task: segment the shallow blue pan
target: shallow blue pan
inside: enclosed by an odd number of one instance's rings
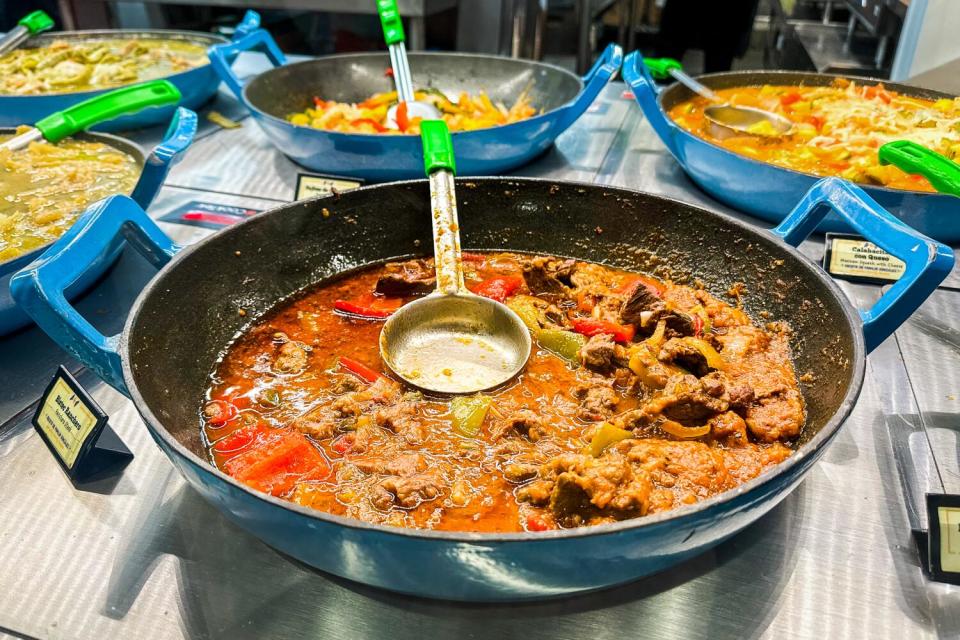
[[[949,273],[954,261],[951,250],[906,227],[854,186],[833,178],[818,183],[779,227],[767,232],[732,218],[661,197],[605,186],[530,179],[476,178],[460,204],[462,242],[473,250],[507,250],[559,254],[638,270],[660,265],[666,247],[673,273],[697,278],[719,296],[738,280],[746,285],[741,303],[753,316],[788,321],[793,329],[793,354],[797,370],[814,374],[802,385],[808,419],[794,455],[747,484],[694,505],[618,523],[538,533],[501,534],[413,530],[370,524],[305,508],[250,489],[214,468],[205,452],[198,411],[213,368],[225,346],[280,301],[318,281],[342,276],[343,272],[430,246],[429,187],[425,180],[361,188],[335,196],[293,203],[251,218],[182,250],[130,199],[116,195],[91,208],[64,238],[12,280],[16,300],[59,345],[133,400],[153,438],[193,488],[232,521],[275,548],[323,571],[393,591],[443,599],[501,601],[550,597],[612,586],[665,569],[730,537],[765,514],[796,487],[835,436],[857,400],[863,380],[866,354],[895,330]],[[794,249],[832,209],[862,234],[907,263],[906,274],[869,309],[857,312],[837,285],[819,267]],[[62,291],[104,253],[122,232],[161,271],[134,303],[122,334],[108,337],[97,332],[64,301]],[[619,232],[595,235],[596,225]],[[738,243],[751,251],[729,254]],[[545,217],[550,219],[551,233],[543,233]]]
[[[118,87],[90,91],[19,96],[15,95],[0,95],[0,127],[11,127],[34,122],[52,113],[63,110],[80,102]],[[167,30],[87,30],[80,31],[49,33],[35,36],[26,42],[25,47],[35,47],[47,45],[55,40],[80,41],[109,38],[116,39],[157,38],[188,41],[206,47],[229,42],[226,38],[213,34],[199,32]],[[179,89],[182,97],[179,106],[195,110],[210,100],[218,90],[219,80],[211,65],[207,63],[202,66],[164,77]],[[171,121],[177,105],[167,107],[150,109],[118,118],[94,127],[98,131],[123,131],[162,124]],[[249,11],[238,26],[235,37],[239,37],[259,27],[259,15]]]
[[[208,54],[215,70],[252,115],[269,139],[293,161],[313,171],[379,181],[417,178],[423,174],[421,142],[418,135],[352,134],[320,130],[288,123],[286,116],[313,106],[313,96],[344,102],[360,102],[377,93],[393,90],[393,80],[384,73],[391,66],[387,53],[337,55],[289,64],[268,32],[261,28],[231,43],[211,47]],[[581,116],[620,67],[622,52],[616,45],[610,45],[583,79],[565,70],[543,63],[474,54],[409,53],[410,63],[416,88],[428,86],[439,89],[455,100],[462,90],[475,94],[484,89],[493,100],[511,104],[527,89],[533,105],[544,113],[521,122],[496,127],[451,134],[460,175],[486,175],[503,173],[524,164],[549,148],[555,139]],[[275,67],[244,83],[231,69],[230,60],[241,51],[263,51]]]
[[[146,209],[157,195],[170,169],[192,142],[197,126],[197,118],[195,113],[184,108],[178,108],[174,113],[164,140],[148,154],[138,145],[127,139],[103,133],[86,133],[74,135],[76,139],[100,142],[131,155],[143,168],[137,183],[129,195],[141,208]],[[47,244],[17,258],[0,263],[0,337],[28,324],[31,320],[14,302],[10,294],[9,281],[14,273],[40,256],[51,245]],[[112,265],[119,256],[123,244],[118,241],[107,248],[97,260],[91,263],[90,268],[63,292],[66,299],[71,300],[84,291]],[[0,130],[0,134],[12,134],[12,129]]]
[[[650,124],[671,153],[693,181],[714,197],[732,207],[768,221],[779,222],[790,212],[792,203],[797,202],[820,178],[814,175],[780,167],[739,155],[696,136],[674,123],[666,114],[672,107],[694,96],[687,88],[675,83],[660,91],[650,75],[639,52],[631,52],[624,62],[623,77],[632,90],[636,100]],[[944,194],[862,185],[863,189],[883,207],[917,230],[940,241],[951,243],[960,241],[960,198]],[[712,89],[766,84],[824,86],[843,76],[783,71],[748,71],[708,74],[697,78]],[[955,98],[947,94],[869,78],[847,77],[856,82],[881,83],[899,93],[924,99]],[[817,231],[849,231],[851,227],[838,216],[829,215]]]

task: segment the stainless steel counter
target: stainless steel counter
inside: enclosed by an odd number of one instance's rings
[[[956,417],[960,395],[960,293],[945,287],[924,305],[919,315],[871,355],[863,395],[839,437],[799,489],[759,522],[725,544],[667,572],[614,590],[548,602],[516,605],[464,605],[399,597],[316,572],[280,555],[229,523],[188,488],[150,439],[131,403],[74,364],[82,381],[111,416],[111,423],[137,457],[117,478],[73,487],[28,423],[27,410],[64,355],[35,329],[0,340],[0,455],[0,631],[42,638],[450,638],[844,638],[960,637],[960,588],[930,583],[922,572],[910,529],[924,526],[922,514],[908,510],[905,494],[937,489],[960,491]],[[635,187],[730,212],[693,187],[669,157],[634,105],[621,96],[623,85],[610,86],[592,110],[545,155],[516,173]],[[251,120],[238,130],[209,128],[173,173],[150,214],[158,217],[190,199],[264,209],[292,198],[297,167],[272,149]],[[139,258],[127,255],[79,306],[100,325],[117,327],[124,306],[151,272]],[[876,286],[842,285],[856,302],[867,305],[881,293]],[[178,241],[189,242],[208,232],[196,228],[162,223]],[[802,247],[812,258],[821,254],[821,241],[814,239]],[[217,110],[230,109],[223,96]]]

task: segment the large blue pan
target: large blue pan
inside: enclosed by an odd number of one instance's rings
[[[739,155],[696,136],[674,123],[666,114],[672,107],[694,96],[687,88],[675,83],[660,91],[650,75],[639,52],[631,52],[624,61],[623,76],[648,121],[668,149],[692,180],[712,196],[734,208],[765,220],[780,222],[790,211],[792,205],[820,178],[814,175],[780,167]],[[912,227],[933,238],[949,243],[960,241],[960,199],[950,195],[863,185],[863,189],[882,206]],[[824,86],[843,76],[785,71],[748,71],[707,74],[697,79],[712,89],[766,84]],[[954,98],[947,94],[869,78],[849,77],[852,81],[873,83],[881,82],[900,93],[925,99]],[[829,215],[817,231],[849,231],[850,227],[837,215]]]
[[[33,122],[55,112],[61,111],[85,100],[117,88],[112,87],[105,89],[79,92],[51,93],[36,95],[0,95],[0,127],[11,127]],[[199,32],[167,30],[87,30],[81,31],[48,33],[32,37],[22,46],[37,47],[48,45],[55,40],[78,41],[102,39],[129,39],[158,38],[187,41],[207,47],[228,42],[226,38],[213,34]],[[182,96],[179,106],[196,110],[212,98],[218,89],[219,79],[208,62],[202,66],[164,77],[178,88]],[[173,117],[177,105],[167,107],[148,109],[103,123],[93,129],[99,131],[123,131],[166,123]],[[259,15],[249,11],[237,28],[235,37],[239,37],[259,27]]]
[[[549,253],[602,262],[626,268],[649,269],[667,257],[675,276],[694,276],[718,296],[738,281],[746,285],[742,302],[749,313],[791,323],[796,369],[813,374],[803,387],[808,416],[803,435],[790,459],[734,490],[671,512],[605,525],[539,533],[490,534],[412,530],[372,524],[303,508],[248,488],[212,467],[201,439],[199,409],[209,376],[224,347],[276,304],[300,290],[349,270],[432,246],[428,183],[422,180],[362,188],[334,196],[293,203],[246,220],[185,249],[175,246],[132,200],[117,196],[93,206],[63,239],[13,279],[14,298],[56,342],[133,400],[154,440],[191,485],[228,518],[277,549],[323,571],[398,592],[445,599],[485,601],[548,597],[611,586],[659,571],[728,538],[770,510],[796,486],[833,439],[856,402],[863,381],[866,353],[883,341],[932,292],[954,264],[952,251],[901,224],[856,187],[832,178],[818,184],[778,228],[765,232],[732,218],[661,197],[606,186],[527,179],[476,178],[460,204],[461,232],[465,248]],[[862,234],[907,262],[906,274],[870,309],[858,312],[824,271],[794,249],[832,208]],[[121,335],[102,336],[61,298],[64,285],[81,276],[122,231],[161,271],[137,298]],[[822,509],[845,508],[823,503]]]
[[[103,133],[78,133],[75,138],[103,143],[131,155],[142,167],[142,172],[130,196],[141,208],[146,209],[157,195],[170,169],[192,142],[197,126],[197,118],[194,112],[183,108],[174,111],[164,140],[148,154],[138,145],[127,139]],[[10,294],[9,281],[14,273],[40,256],[51,245],[48,244],[11,260],[0,263],[0,337],[29,324],[30,319],[14,302]],[[90,267],[63,292],[67,300],[72,299],[88,288],[119,256],[123,244],[118,241],[107,248],[97,260],[91,263]],[[13,129],[0,129],[0,134],[13,134]]]
[[[293,161],[313,171],[379,181],[417,178],[423,174],[421,142],[417,135],[349,134],[293,125],[285,117],[313,105],[313,96],[344,102],[360,102],[377,93],[393,90],[393,80],[384,73],[391,66],[387,53],[337,55],[288,64],[285,57],[267,31],[259,29],[231,43],[211,47],[209,57],[218,74],[249,111],[270,140]],[[409,53],[415,87],[431,86],[455,97],[462,91],[476,93],[484,89],[493,100],[511,104],[527,88],[533,105],[544,113],[527,120],[503,126],[452,134],[459,172],[464,175],[486,175],[503,173],[524,164],[545,151],[559,135],[581,116],[620,67],[622,55],[618,46],[610,45],[583,79],[561,68],[541,63],[484,55],[437,53]],[[240,51],[263,51],[275,67],[244,84],[233,72],[229,63]]]

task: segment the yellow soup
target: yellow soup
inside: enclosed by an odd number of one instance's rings
[[[204,47],[190,42],[168,39],[103,39],[76,41],[58,40],[39,48],[21,48],[0,57],[0,94],[21,95],[79,92],[120,86],[155,79],[207,64],[208,60]]]
[[[65,232],[88,205],[110,195],[131,193],[141,172],[140,164],[131,156],[105,144],[69,139],[54,144],[44,142],[32,143],[28,148],[13,152],[0,149],[0,263],[16,258],[56,239]]]
[[[717,90],[721,99],[734,105],[754,107],[778,113],[794,123],[792,134],[781,138],[746,135],[720,139],[712,136],[702,114],[707,101],[700,97],[674,106],[669,113],[670,117],[687,131],[739,154],[787,168],[822,176],[838,176],[852,181],[907,190],[934,191],[926,178],[910,175],[893,166],[880,166],[877,149],[885,143],[897,140],[911,140],[956,160],[960,155],[960,99],[925,100],[907,96],[879,85],[866,85],[840,79],[831,86],[781,86],[741,87]]]

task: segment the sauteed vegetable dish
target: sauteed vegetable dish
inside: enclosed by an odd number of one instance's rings
[[[388,133],[419,134],[419,118],[408,118],[404,104],[399,105],[396,118],[399,129],[388,129],[386,125],[388,108],[397,103],[397,93],[393,91],[376,95],[358,104],[325,101],[318,97],[314,97],[314,108],[308,108],[305,112],[289,115],[288,119],[292,124],[321,129],[353,133]],[[440,112],[450,131],[472,130],[512,123],[532,117],[537,112],[529,103],[526,93],[522,93],[510,108],[501,103],[493,103],[484,91],[474,97],[463,91],[455,102],[436,89],[415,90],[415,100],[433,104]]]
[[[506,302],[522,318],[536,338],[534,352],[520,378],[493,392],[454,398],[428,396],[393,379],[379,359],[378,336],[383,320],[402,304],[435,288],[432,260],[419,259],[389,263],[316,288],[277,309],[235,341],[219,363],[200,414],[212,463],[247,486],[323,511],[396,526],[468,531],[537,531],[640,517],[696,502],[739,485],[786,458],[805,421],[805,410],[788,349],[789,328],[779,322],[757,327],[743,311],[698,289],[586,262],[502,253],[465,255],[467,285],[476,293]]]
[[[207,64],[208,60],[204,46],[185,41],[170,39],[101,39],[77,41],[58,40],[39,48],[19,48],[0,57],[0,94],[26,95],[76,92],[107,88],[155,79]]]
[[[20,151],[0,150],[0,262],[8,261],[54,240],[65,232],[88,205],[110,195],[130,193],[136,184],[141,169],[138,162],[128,154],[104,144],[68,138],[56,144],[36,141]],[[11,136],[0,136],[1,141]]]
[[[785,137],[768,139],[750,135],[719,139],[711,135],[705,124],[703,111],[709,102],[699,97],[672,107],[669,114],[680,126],[705,139],[742,155],[791,169],[823,176],[839,176],[852,181],[909,190],[934,191],[926,178],[907,174],[894,166],[880,166],[877,153],[879,147],[888,142],[904,139],[913,141],[954,159],[960,155],[960,98],[931,101],[902,95],[879,84],[872,87],[838,78],[832,86],[770,86],[721,89],[716,92],[722,99],[736,105],[756,107],[783,115],[794,123],[793,133]],[[757,134],[769,133],[761,128],[770,124],[763,122]]]

